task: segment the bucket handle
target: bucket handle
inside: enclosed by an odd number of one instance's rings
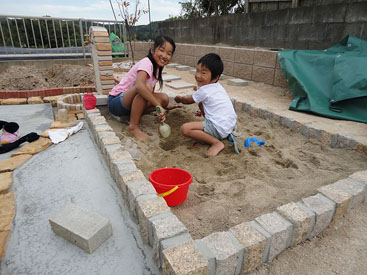
[[[168,191],[163,193],[157,194],[159,197],[165,197],[171,194],[176,191],[176,190],[180,187],[176,186],[174,187],[170,190]]]

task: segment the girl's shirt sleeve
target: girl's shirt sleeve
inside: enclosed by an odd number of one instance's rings
[[[153,66],[149,58],[145,58],[140,61],[137,68],[137,72],[141,71],[145,71],[149,76],[149,78],[152,78],[153,72]]]

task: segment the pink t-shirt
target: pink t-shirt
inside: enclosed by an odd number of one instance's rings
[[[158,81],[156,77],[152,77],[153,75],[153,65],[149,58],[145,57],[133,66],[129,71],[121,80],[111,91],[108,95],[116,96],[128,90],[135,85],[138,71],[145,71],[148,75],[147,82],[150,83],[153,88],[154,88],[157,82]]]

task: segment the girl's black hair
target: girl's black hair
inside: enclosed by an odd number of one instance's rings
[[[162,89],[163,85],[163,81],[162,76],[163,67],[159,67],[157,63],[155,61],[152,54],[151,49],[149,49],[147,57],[149,58],[153,65],[153,73],[154,77],[156,77],[156,73],[158,69],[158,80],[160,85],[160,89]],[[157,48],[162,46],[165,42],[167,42],[171,44],[173,48],[172,52],[172,56],[175,51],[176,46],[175,43],[172,38],[171,38],[167,36],[157,36],[154,42],[153,49],[153,50],[157,49]]]

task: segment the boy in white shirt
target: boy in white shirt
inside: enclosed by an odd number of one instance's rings
[[[181,133],[185,136],[207,143],[211,146],[208,150],[208,156],[215,156],[224,149],[224,144],[221,140],[227,138],[231,133],[236,124],[237,117],[230,98],[225,90],[218,81],[223,70],[223,63],[219,55],[213,53],[209,53],[198,60],[195,78],[199,89],[192,95],[188,96],[176,96],[175,101],[179,103],[188,104],[198,103],[202,114],[205,118],[205,121],[196,121],[185,123],[181,126]]]

